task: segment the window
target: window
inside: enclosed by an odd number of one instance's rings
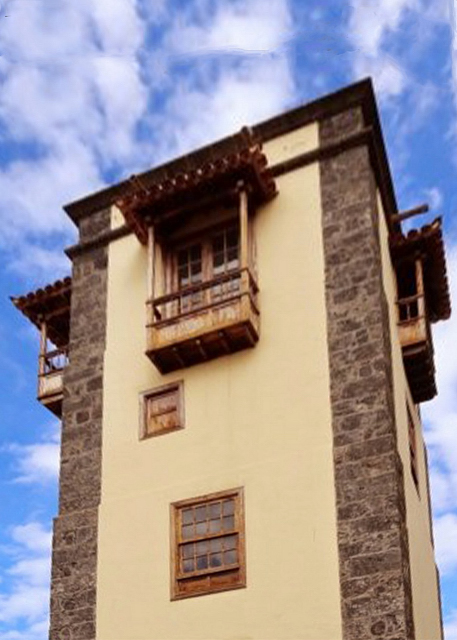
[[[414,483],[416,487],[417,491],[419,491],[418,468],[417,451],[416,430],[414,420],[413,420],[409,406],[407,406],[408,420],[408,436],[409,442],[410,464],[411,472]]]
[[[174,271],[173,286],[176,291],[181,292],[178,313],[186,313],[208,304],[212,304],[228,298],[239,291],[240,285],[240,279],[238,271],[240,267],[240,253],[239,230],[238,225],[232,224],[204,236],[201,241],[182,245],[174,251]],[[214,281],[213,285],[208,287],[206,283]]]
[[[205,496],[171,504],[172,530],[172,599],[187,597],[243,587],[245,582],[243,489],[234,490]]]
[[[184,428],[183,382],[176,382],[142,393],[140,399],[140,439],[148,438]]]

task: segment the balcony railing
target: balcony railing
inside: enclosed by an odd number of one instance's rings
[[[68,353],[66,348],[60,348],[40,355],[39,360],[38,400],[57,415],[60,416],[62,398],[63,396],[63,372],[68,362]]]
[[[432,339],[424,294],[417,294],[397,300],[398,310],[398,318],[399,338],[402,349],[405,371],[413,398],[416,403],[422,402],[433,398],[436,392]]]
[[[398,310],[400,340],[402,347],[427,341],[430,337],[430,331],[426,311],[425,298],[424,294],[418,294],[397,300]]]
[[[230,271],[205,282],[199,283],[148,301],[147,305],[148,311],[147,338],[148,342],[147,353],[160,370],[164,372],[193,364],[254,345],[258,338],[259,328],[259,312],[257,304],[258,287],[248,268]]]

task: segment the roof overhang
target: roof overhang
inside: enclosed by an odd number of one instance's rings
[[[254,140],[249,131],[243,129],[237,139],[238,149],[228,153],[215,154],[204,162],[186,171],[180,170],[170,174],[163,180],[147,183],[136,177],[131,178],[131,192],[114,202],[123,214],[127,224],[136,234],[141,243],[147,244],[147,227],[152,223],[160,222],[163,217],[179,220],[184,212],[192,210],[200,203],[211,203],[227,194],[233,194],[237,189],[242,188],[248,190],[251,200],[258,204],[268,201],[276,194],[275,182],[260,144]]]
[[[12,297],[11,300],[15,307],[20,311],[40,330],[42,322],[46,322],[47,330],[47,335],[50,341],[58,347],[68,346],[71,296],[71,286],[72,282],[70,276],[46,286],[19,297]]]

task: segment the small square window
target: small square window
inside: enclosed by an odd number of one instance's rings
[[[235,489],[230,491],[213,494],[175,503],[171,507],[172,600],[236,588],[245,587],[245,562],[243,489]]]
[[[143,393],[140,397],[140,439],[143,439],[167,433],[184,428],[183,382],[179,381]]]

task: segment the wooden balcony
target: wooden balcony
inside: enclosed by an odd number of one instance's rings
[[[163,373],[186,367],[247,348],[255,345],[259,336],[259,312],[257,304],[258,287],[249,270],[245,268],[232,271],[209,281],[190,286],[147,302],[148,317],[147,332],[147,355],[159,370]]]
[[[397,300],[399,321],[398,325],[400,342],[402,347],[403,359],[406,374],[414,402],[419,403],[432,399],[436,394],[435,372],[432,341],[429,322],[426,311],[425,297],[423,293]]]
[[[68,361],[67,352],[66,348],[60,348],[40,355],[39,360],[38,393],[38,400],[47,408],[60,418],[61,414],[63,394],[63,373]]]

